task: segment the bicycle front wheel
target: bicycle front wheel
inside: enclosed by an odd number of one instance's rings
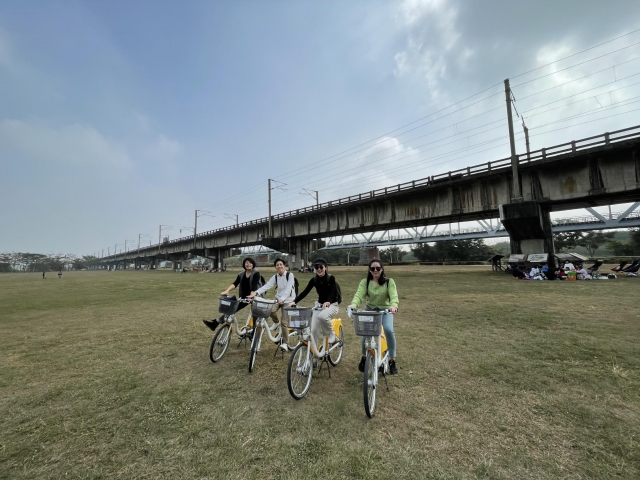
[[[222,358],[226,351],[229,345],[230,341],[230,334],[231,332],[229,324],[226,323],[220,327],[214,336],[210,348],[210,360],[215,363]]]
[[[364,371],[363,393],[364,395],[364,404],[366,415],[370,418],[372,418],[374,414],[376,399],[377,375],[377,371],[375,363],[375,358],[373,352],[367,352]]]
[[[307,345],[300,343],[295,349],[289,359],[287,371],[287,385],[290,393],[294,399],[299,400],[303,398],[309,390],[312,378],[313,368],[312,356]]]
[[[339,327],[339,332],[337,336],[337,340],[334,346],[330,347],[328,358],[329,361],[332,366],[336,366],[340,361],[342,357],[344,341],[343,332],[342,326]]]
[[[260,345],[263,332],[263,328],[258,327],[254,331],[251,347],[249,363],[249,369],[250,374],[252,372],[255,364],[256,358]]]

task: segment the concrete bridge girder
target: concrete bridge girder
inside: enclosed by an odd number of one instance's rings
[[[499,205],[510,204],[515,196],[511,190],[512,180],[510,166],[467,175],[459,174],[426,182],[415,188],[396,189],[391,186],[386,194],[376,196],[365,194],[334,202],[319,209],[298,214],[294,211],[281,218],[273,218],[273,235],[289,242],[293,239],[304,241],[329,237],[393,229],[424,227],[430,225],[496,218]],[[545,211],[561,210],[636,201],[640,196],[640,162],[638,158],[639,138],[617,144],[580,150],[547,159],[543,157],[531,163],[521,162],[518,169],[521,182],[521,200],[537,202]],[[210,233],[196,239],[188,239],[140,250],[141,255],[155,254],[174,255],[185,251],[214,249],[225,250],[264,243],[267,225],[261,222]],[[303,246],[286,244],[287,251],[305,251]]]

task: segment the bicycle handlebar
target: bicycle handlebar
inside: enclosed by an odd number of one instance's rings
[[[367,310],[353,309],[352,309],[348,307],[347,310],[347,314],[351,319],[351,313],[357,313],[364,312]],[[388,309],[384,309],[386,310],[382,310],[376,311],[377,310],[372,310],[372,312],[377,312],[385,314],[393,314],[391,315],[395,314]]]

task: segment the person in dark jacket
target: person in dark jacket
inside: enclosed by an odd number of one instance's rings
[[[329,335],[329,343],[334,343],[336,339],[331,320],[338,313],[339,305],[335,277],[329,274],[327,267],[328,265],[325,259],[319,257],[314,263],[315,275],[312,277],[304,290],[298,294],[290,305],[296,304],[303,299],[315,288],[318,295],[318,299],[315,303],[315,307],[322,306],[322,310],[314,310],[311,325],[311,333],[319,346],[321,344],[320,331],[325,335]]]
[[[220,294],[224,296],[239,286],[239,298],[244,299],[252,292],[260,288],[261,280],[260,272],[256,268],[256,263],[252,258],[248,257],[243,260],[244,271],[239,273],[235,280],[225,291]],[[202,322],[214,332],[218,325],[224,322],[224,314],[217,320],[212,321],[204,320]],[[237,310],[240,310],[248,305],[247,303],[240,303]]]

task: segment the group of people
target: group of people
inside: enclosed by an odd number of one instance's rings
[[[311,333],[319,342],[321,336],[329,335],[329,343],[334,343],[336,338],[332,328],[331,319],[337,315],[339,308],[339,292],[335,277],[328,272],[328,264],[325,259],[319,258],[313,262],[314,274],[302,292],[296,292],[294,273],[286,270],[285,262],[279,258],[274,261],[275,274],[266,283],[256,267],[256,263],[251,257],[243,260],[244,271],[239,273],[234,282],[220,295],[228,295],[234,288],[239,288],[239,298],[250,299],[256,296],[261,296],[274,287],[277,304],[270,317],[273,321],[280,324],[282,339],[281,348],[287,351],[288,327],[283,320],[278,318],[278,313],[284,306],[293,306],[304,299],[314,288],[318,297],[314,306],[321,308],[314,310],[311,322]],[[374,259],[369,262],[367,276],[360,281],[358,288],[348,308],[357,310],[364,301],[366,310],[385,311],[391,312],[382,316],[382,324],[388,344],[390,374],[394,375],[398,373],[396,362],[396,340],[393,325],[393,316],[398,310],[399,303],[397,289],[394,280],[385,276],[383,263],[378,259]],[[204,320],[205,325],[214,331],[224,320],[224,314],[218,320],[210,321]],[[363,373],[365,362],[365,346],[362,338],[362,357],[357,368]],[[248,303],[239,303],[238,310],[244,308]]]
[[[549,279],[549,268],[546,263],[544,264],[538,264],[529,269],[520,269],[516,264],[511,268],[510,272],[514,278],[528,280],[545,280]],[[566,261],[564,267],[560,267],[554,270],[554,275],[556,279],[562,280],[566,280],[568,275],[572,272],[575,273],[577,280],[590,280],[592,277],[586,269],[581,264],[576,266],[570,261]]]
[[[58,274],[58,278],[61,279],[62,277],[62,270],[59,270],[57,276]],[[48,278],[46,276],[46,271],[43,271],[42,276],[43,280],[44,279]]]

